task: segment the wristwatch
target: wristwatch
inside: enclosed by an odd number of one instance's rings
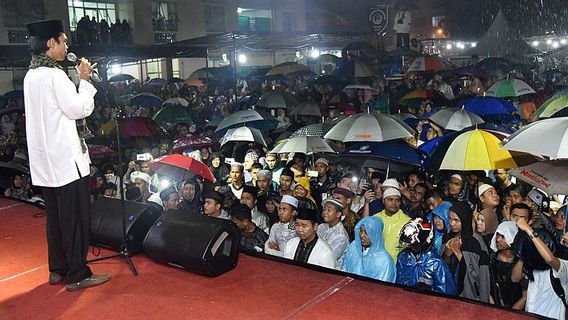
[[[533,229],[533,231],[529,236],[531,240],[535,238],[539,238],[539,234],[535,231]]]

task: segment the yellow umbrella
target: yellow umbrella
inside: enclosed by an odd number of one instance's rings
[[[114,128],[115,128],[116,124],[114,119],[112,119],[102,125],[98,133],[104,135],[110,135]]]
[[[515,168],[531,163],[536,162],[536,158],[526,153],[511,152],[500,147],[501,140],[492,133],[479,129],[462,133],[453,140],[445,152],[439,167],[440,170],[458,170],[462,171],[475,170],[489,170]],[[438,151],[444,152],[442,149]]]

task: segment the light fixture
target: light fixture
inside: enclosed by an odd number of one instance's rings
[[[552,44],[552,40],[551,39],[547,39],[549,40],[546,40],[546,44],[551,45]]]
[[[552,44],[553,49],[554,48],[558,48],[559,47],[559,43],[556,41],[555,40]]]
[[[471,47],[476,47],[477,45],[477,43],[476,42],[472,42],[471,45]]]
[[[310,54],[310,55],[313,59],[317,59],[320,55],[320,51],[317,49],[313,49]]]
[[[237,9],[237,13],[239,13],[239,14],[243,12],[243,8],[239,7]]]
[[[246,55],[244,54],[239,54],[238,57],[238,62],[242,64],[246,63],[247,59]]]
[[[446,47],[446,49],[451,50],[452,49],[452,45],[451,44],[447,44]]]
[[[567,40],[565,39],[563,39],[559,42],[563,45],[566,45],[567,44]]]
[[[532,42],[532,45],[536,47],[537,46],[539,45],[539,41],[536,41],[536,40]]]

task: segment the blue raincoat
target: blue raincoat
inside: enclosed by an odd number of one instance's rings
[[[442,220],[444,224],[444,229],[440,231],[441,230],[434,229],[434,237],[433,250],[441,256],[444,248],[443,243],[443,235],[448,232],[450,224],[449,217],[449,211],[452,206],[452,204],[448,202],[443,202],[442,204],[435,208],[428,214],[427,218],[431,222],[433,226],[435,225],[433,220],[434,216],[438,216]]]
[[[355,240],[351,243],[347,249],[343,265],[344,271],[355,274],[379,280],[393,283],[396,278],[396,272],[395,265],[392,258],[386,250],[384,246],[383,231],[383,223],[380,217],[369,216],[364,218],[357,223],[354,230]],[[371,244],[371,245],[364,254],[360,236],[360,228],[364,225]]]
[[[397,260],[397,272],[396,283],[411,287],[423,282],[434,291],[456,296],[457,289],[450,270],[446,263],[443,261],[442,257],[435,252],[433,247],[424,252],[420,252],[416,257],[409,247],[399,253]]]

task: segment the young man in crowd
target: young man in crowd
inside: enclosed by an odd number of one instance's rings
[[[336,264],[337,269],[340,269],[342,265],[346,250],[349,244],[349,236],[342,223],[341,222],[341,218],[343,209],[343,205],[338,199],[330,198],[324,201],[322,214],[324,223],[319,225],[317,231],[317,235],[331,246],[337,263]]]
[[[482,210],[479,212],[484,215],[486,225],[485,234],[491,234],[495,232],[500,222],[498,221],[500,220],[499,215],[497,211],[500,203],[500,199],[496,189],[492,185],[488,184],[483,184],[478,187],[479,200],[482,205]]]
[[[383,220],[384,226],[383,234],[385,242],[385,248],[389,253],[396,264],[398,253],[400,252],[399,241],[400,232],[403,227],[410,219],[400,208],[401,204],[401,196],[400,191],[394,188],[387,188],[383,194],[383,201],[385,209],[375,215],[379,217]]]
[[[292,186],[294,181],[294,172],[288,168],[284,168],[281,173],[280,176],[280,190],[279,192],[280,196],[288,195],[292,196],[293,194]]]
[[[217,191],[213,191],[211,190],[206,193],[204,197],[205,199],[203,207],[204,214],[208,216],[213,217],[229,220],[230,218],[229,214],[222,207],[223,203],[225,200],[225,196],[221,193]]]
[[[252,220],[251,211],[249,207],[243,204],[236,204],[231,211],[231,219],[241,231],[241,237],[240,248],[241,250],[250,251],[262,252],[264,248],[264,244],[268,239],[268,234],[256,226],[256,225]]]
[[[354,232],[355,226],[360,219],[359,215],[355,212],[350,209],[350,206],[355,193],[345,188],[338,187],[332,190],[332,197],[342,203],[343,207],[341,221],[343,225],[349,236],[349,241],[353,241],[355,237]]]
[[[287,241],[297,236],[295,229],[295,218],[297,214],[298,200],[292,196],[288,195],[284,195],[280,202],[278,210],[279,222],[273,225],[270,230],[269,238],[265,243],[265,253],[278,256],[283,256],[283,252],[286,246]]]
[[[244,204],[251,210],[252,220],[262,231],[269,232],[269,226],[268,219],[265,214],[261,211],[259,211],[256,205],[257,203],[257,199],[258,189],[255,187],[246,184],[243,188],[241,198],[239,203]]]
[[[323,158],[318,158],[315,163],[315,168],[319,176],[311,178],[310,182],[311,184],[311,193],[317,203],[321,203],[323,199],[324,200],[328,198],[328,192],[332,189],[334,184],[330,178],[327,173],[329,169],[329,161]]]
[[[179,193],[178,192],[174,186],[169,186],[171,187],[166,188],[160,192],[160,199],[162,200],[162,204],[164,208],[164,213],[170,210],[174,210],[178,209],[180,201]]]
[[[277,154],[273,153],[267,153],[265,157],[266,167],[264,168],[272,172],[272,178],[275,184],[279,185],[280,183],[280,175],[284,167],[281,163],[279,159]]]
[[[231,180],[229,186],[235,197],[240,200],[242,193],[242,189],[245,184],[244,175],[244,166],[240,163],[235,162],[231,164],[230,171],[229,175]]]
[[[298,237],[292,239],[287,242],[284,253],[284,257],[293,260],[333,269],[336,267],[336,260],[333,252],[330,246],[323,240],[318,238],[316,231],[318,227],[317,218],[317,211],[301,207],[298,211],[295,223],[295,229]]]

